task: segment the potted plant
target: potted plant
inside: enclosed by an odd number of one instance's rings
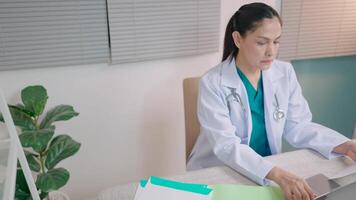
[[[79,149],[81,144],[72,139],[69,135],[61,134],[55,134],[55,122],[68,120],[80,114],[75,112],[72,106],[68,105],[58,105],[43,114],[48,97],[46,89],[42,86],[28,86],[21,91],[21,95],[22,103],[15,105],[8,105],[14,122],[19,134],[19,138],[23,147],[31,170],[35,175],[36,185],[41,199],[50,199],[50,192],[56,191],[65,185],[69,181],[70,173],[66,169],[56,166],[59,162],[75,154]],[[31,199],[31,195],[22,171],[19,166],[17,171],[15,200],[26,200]],[[3,121],[2,115],[0,121]]]

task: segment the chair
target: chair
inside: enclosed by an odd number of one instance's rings
[[[197,116],[197,103],[198,93],[199,83],[200,77],[194,77],[190,78],[187,78],[183,80],[183,90],[184,102],[185,124],[185,131],[186,153],[186,163],[188,160],[188,158],[193,148],[199,134],[200,129],[200,125]]]

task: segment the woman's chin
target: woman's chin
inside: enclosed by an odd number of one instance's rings
[[[271,64],[262,64],[261,66],[260,64],[260,68],[263,72],[263,70],[268,70],[271,66]]]

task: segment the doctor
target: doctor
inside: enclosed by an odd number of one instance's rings
[[[268,5],[261,3],[253,3],[242,6],[231,18],[226,29],[222,63],[213,68],[202,77],[200,83],[198,102],[198,116],[201,127],[201,132],[188,161],[187,166],[188,170],[197,169],[220,165],[227,165],[258,183],[264,185],[271,180],[279,184],[287,199],[314,199],[314,195],[305,180],[283,169],[264,159],[265,156],[281,153],[281,142],[283,137],[291,144],[299,148],[310,148],[316,150],[329,159],[342,154],[347,155],[356,161],[356,141],[350,140],[337,132],[318,124],[311,122],[312,116],[307,103],[303,96],[292,65],[275,59],[277,55],[281,33],[281,19],[277,12]]]

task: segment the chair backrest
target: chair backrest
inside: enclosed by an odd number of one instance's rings
[[[197,115],[197,100],[198,96],[199,82],[200,78],[198,77],[194,77],[190,78],[187,78],[183,80],[183,90],[184,102],[185,124],[185,131],[186,153],[186,162],[193,148],[199,134],[200,128],[200,126]]]

